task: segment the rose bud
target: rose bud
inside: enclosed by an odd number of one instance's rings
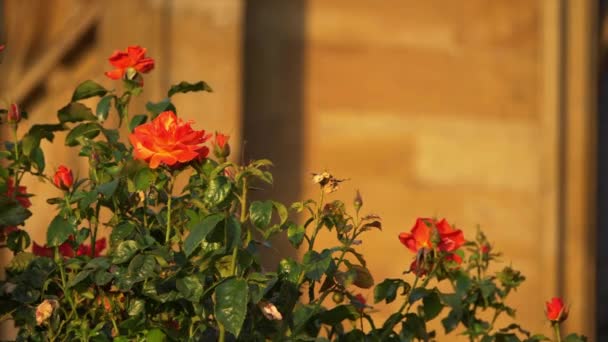
[[[8,117],[7,115],[8,122],[13,123],[18,123],[21,119],[21,113],[18,105],[14,103],[11,103],[8,112]]]
[[[230,147],[228,143],[229,137],[229,136],[222,133],[215,132],[214,147],[214,155],[218,158],[226,158],[230,153]]]
[[[68,189],[73,185],[73,175],[71,169],[63,165],[60,165],[57,170],[55,174],[53,179],[54,185],[61,189],[67,190]]]
[[[552,322],[560,323],[567,319],[568,313],[568,309],[565,305],[562,299],[557,297],[553,297],[550,302],[546,302],[546,318]]]

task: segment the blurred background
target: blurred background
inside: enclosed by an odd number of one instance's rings
[[[174,98],[181,116],[196,121],[195,128],[228,132],[235,155],[246,159],[266,157],[275,161],[275,185],[269,194],[287,202],[317,196],[309,173],[326,170],[349,180],[335,196],[350,203],[357,188],[363,194],[364,208],[384,217],[384,231],[369,233],[361,246],[376,279],[400,276],[413,257],[396,239],[399,232],[409,230],[418,216],[445,217],[472,238],[479,224],[503,254],[502,261],[521,270],[528,279],[510,302],[518,308],[518,320],[527,328],[550,335],[550,327],[544,319],[544,302],[554,296],[563,296],[571,308],[566,330],[585,333],[594,341],[608,341],[608,248],[608,191],[608,143],[608,89],[604,0],[172,0],[0,0],[0,41],[7,45],[0,68],[0,99],[21,104],[30,116],[29,124],[54,121],[57,109],[67,103],[76,84],[89,78],[111,87],[103,72],[111,69],[106,58],[115,50],[136,44],[148,48],[148,55],[156,60],[156,69],[146,76],[145,100],[159,101],[169,86],[182,80],[208,82],[216,92],[181,95]],[[50,215],[45,199],[58,190],[31,179],[27,191],[37,193],[26,230],[41,244]],[[46,157],[49,170],[64,163],[83,170],[87,163],[77,158],[77,152],[56,144]],[[280,242],[268,252],[268,261],[293,252]],[[132,111],[145,111],[143,98]],[[385,307],[376,307],[378,316],[387,316]],[[371,303],[374,294],[363,292]]]

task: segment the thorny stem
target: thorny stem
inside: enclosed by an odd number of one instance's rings
[[[92,232],[91,239],[91,257],[95,257],[96,249],[97,234],[98,230],[99,222],[98,220],[100,212],[100,202],[97,202],[95,214],[94,218],[95,220]]]
[[[223,324],[219,323],[219,337],[218,341],[221,342],[225,342],[225,326],[224,328]]]
[[[561,336],[560,330],[560,326],[558,322],[553,322],[552,324],[554,329],[555,337],[556,342],[560,342],[562,341]]]
[[[167,219],[166,234],[165,239],[166,243],[169,243],[171,230],[171,209],[172,199],[173,181],[174,181],[173,177],[170,177],[168,185],[167,198],[168,196],[167,203]]]

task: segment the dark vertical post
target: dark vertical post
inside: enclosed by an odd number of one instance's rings
[[[301,190],[300,185],[306,175],[303,169],[303,141],[305,129],[304,115],[305,41],[305,22],[306,0],[258,0],[246,2],[244,32],[244,55],[243,110],[243,161],[262,158],[271,159],[275,164],[273,171],[275,178],[274,189],[257,195],[262,198],[272,196],[287,204],[300,199]],[[271,248],[265,255],[266,262],[276,261],[280,254],[289,252],[286,241],[276,241],[275,246],[280,253]]]
[[[608,341],[608,287],[608,249],[606,245],[608,241],[608,41],[606,35],[605,23],[608,19],[608,0],[600,0],[600,8],[598,22],[603,37],[598,37],[597,41],[600,45],[598,85],[598,89],[597,164],[597,172],[598,176],[597,183],[597,236],[596,245],[597,256],[596,268],[597,280],[596,287],[597,291],[596,304],[597,316],[596,333],[597,341]]]

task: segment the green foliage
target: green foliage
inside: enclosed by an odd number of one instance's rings
[[[436,245],[421,249],[403,264],[417,262],[422,272],[408,269],[401,278],[382,279],[377,284],[359,248],[366,234],[383,230],[379,216],[362,214],[363,199],[356,193],[352,215],[344,202],[328,199],[342,181],[327,173],[315,174],[313,181],[319,185],[319,201],[307,200],[287,206],[264,196],[264,188],[273,182],[270,160],[254,160],[242,165],[209,157],[154,168],[135,158],[133,148],[119,137],[120,127],[107,127],[104,123],[111,115],[116,115],[120,126],[124,120],[130,132],[165,111],[177,110],[170,99],[174,94],[213,90],[204,82],[176,84],[169,89],[166,99],[145,104],[148,113],[129,117],[130,100],[142,92],[141,74],[133,68],[126,71],[123,94],[91,81],[82,82],[75,90],[69,103],[58,111],[58,122],[33,125],[27,133],[14,139],[5,143],[0,155],[0,235],[13,256],[6,269],[6,278],[0,283],[1,318],[14,320],[19,332],[18,340],[47,341],[67,340],[82,341],[288,341],[426,341],[436,339],[433,321],[441,321],[442,333],[462,334],[474,341],[545,341],[547,337],[526,331],[515,322],[505,327],[495,326],[498,317],[515,315],[515,311],[505,300],[526,278],[511,266],[491,274],[489,266],[500,254],[481,250],[489,243],[481,231],[454,253],[463,263],[449,261],[447,253]],[[33,241],[22,227],[30,216],[28,193],[20,193],[24,175],[32,175],[52,183],[54,174],[44,172],[46,163],[40,141],[53,141],[57,132],[68,131],[64,142],[88,163],[87,169],[74,172],[73,184],[62,188],[63,196],[47,199],[49,222],[45,241],[37,243],[31,254],[27,250]],[[273,252],[272,242],[282,236],[300,251],[301,258],[284,258],[275,265],[261,265],[261,255]],[[360,289],[373,291],[373,303],[393,303],[399,308],[382,321],[378,321]],[[316,240],[321,233],[334,238],[332,244],[320,247]],[[78,101],[99,97],[95,112]],[[563,341],[585,341],[584,337],[571,333]],[[100,239],[104,226],[109,232],[107,248]],[[176,188],[176,178],[181,175],[187,180],[181,189]],[[403,248],[395,238],[395,245],[385,249]]]

